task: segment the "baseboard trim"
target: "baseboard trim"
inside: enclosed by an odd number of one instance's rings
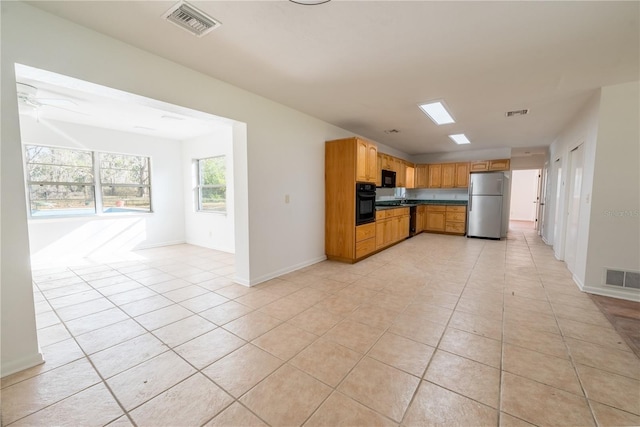
[[[2,364],[0,368],[0,377],[3,378],[7,376],[44,363],[44,359],[42,353],[39,352],[35,354],[16,360]]]
[[[619,289],[615,288],[604,287],[588,286],[582,287],[582,291],[592,294],[615,298],[628,300],[635,302],[640,302],[640,290],[635,289],[623,288]]]
[[[572,274],[572,280],[576,283],[578,287],[581,291],[586,291],[584,290],[585,286],[584,283],[581,281],[579,277],[574,274]]]
[[[320,262],[326,260],[326,255],[323,256],[312,259],[290,266],[284,268],[270,273],[266,274],[254,279],[250,279],[249,284],[245,284],[240,282],[237,282],[246,286],[255,286],[266,281],[276,278],[283,275]]]
[[[178,245],[182,244],[186,244],[189,243],[184,240],[175,240],[177,241],[172,241],[156,243],[153,244],[143,245],[136,246],[133,250],[140,250],[156,248],[166,246]]]

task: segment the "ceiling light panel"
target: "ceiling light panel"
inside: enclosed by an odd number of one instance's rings
[[[449,136],[455,143],[459,145],[466,144],[470,144],[470,142],[466,136],[464,135],[466,134],[452,134],[454,135],[449,135]]]
[[[455,123],[455,121],[451,115],[447,110],[444,105],[441,101],[424,104],[419,105],[419,108],[430,118],[438,125],[442,125],[446,124]]]

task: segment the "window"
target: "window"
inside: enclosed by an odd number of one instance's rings
[[[218,156],[197,160],[198,182],[197,191],[198,211],[211,212],[217,212],[226,213],[226,156]]]
[[[150,157],[103,153],[54,147],[26,145],[25,154],[30,213],[31,217],[90,215],[98,212],[106,214],[128,212],[151,212],[150,187]]]
[[[150,170],[148,157],[114,154],[100,153],[100,176],[103,212],[107,213],[118,212],[131,212],[138,211],[151,212],[150,189]]]
[[[81,215],[92,214],[96,212],[93,155],[90,151],[62,149],[40,146],[26,146],[27,181],[31,216],[70,215]]]

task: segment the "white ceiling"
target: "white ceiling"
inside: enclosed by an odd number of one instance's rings
[[[304,6],[285,1],[194,1],[190,2],[224,24],[203,38],[197,38],[160,18],[175,1],[37,1],[30,4],[196,70],[281,103],[409,154],[488,148],[511,147],[522,153],[529,147],[548,146],[565,124],[574,116],[598,87],[639,79],[640,2],[522,2],[349,1],[336,0],[317,6]],[[444,99],[457,123],[438,127],[417,109],[417,104],[434,99]],[[455,146],[446,135],[464,132],[473,143],[468,146]],[[530,108],[528,116],[505,119],[505,111]],[[388,129],[398,129],[400,133],[386,134]]]

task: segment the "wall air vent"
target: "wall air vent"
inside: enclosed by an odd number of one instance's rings
[[[626,271],[609,269],[605,269],[605,284],[613,286],[628,288],[640,289],[640,273],[638,272]]]
[[[164,18],[185,30],[198,37],[202,37],[214,29],[218,28],[221,24],[220,22],[208,16],[203,12],[191,5],[183,1],[181,1],[175,5],[163,15]]]
[[[515,110],[507,112],[505,114],[506,117],[511,117],[525,115],[529,113],[529,109],[523,109],[521,110]]]

